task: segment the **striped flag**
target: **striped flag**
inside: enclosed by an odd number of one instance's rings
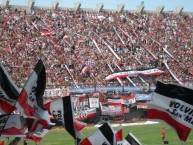
[[[24,125],[24,121],[21,117],[20,115],[16,114],[12,115],[0,115],[0,136],[3,137],[25,137],[25,134],[23,129]]]
[[[53,115],[58,122],[62,123],[64,127],[70,135],[74,138],[76,142],[75,144],[79,144],[79,143],[81,139],[81,132],[80,132],[86,125],[85,123],[75,120],[74,117],[73,107],[71,101],[71,96],[66,96],[59,99],[55,100],[44,105],[47,110]]]
[[[150,119],[157,119],[165,122],[173,128],[176,132],[182,143],[183,144],[185,143],[187,139],[193,125],[193,97],[192,99],[193,90],[184,86],[175,84],[165,84],[161,82],[158,81],[157,83],[155,92],[153,93],[152,100],[148,105],[147,117]]]
[[[44,93],[46,84],[46,80],[45,67],[42,60],[40,59],[36,65],[34,69],[26,83],[19,96],[18,101],[16,105],[21,114],[26,118],[34,118],[35,112],[38,108],[39,107],[43,109],[44,109],[43,104],[43,99],[42,97]]]
[[[114,133],[109,123],[107,122],[105,123],[101,126],[89,136],[83,140],[80,144],[81,145],[115,145],[115,138]]]
[[[49,131],[55,124],[54,123],[50,123],[45,129],[42,129],[42,130],[31,135],[30,136],[27,132],[26,139],[29,140],[33,140],[37,145]]]
[[[129,133],[123,141],[123,145],[142,145],[142,143],[131,133]]]
[[[18,99],[19,93],[19,88],[15,85],[13,81],[9,75],[7,71],[3,66],[4,65],[0,64],[0,114],[10,114],[15,110],[16,110],[15,104],[17,99]]]

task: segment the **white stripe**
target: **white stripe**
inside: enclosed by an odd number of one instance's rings
[[[103,134],[98,128],[92,135],[88,137],[88,140],[94,145],[95,145],[99,144],[97,145],[101,144],[101,145],[105,142],[108,144],[106,145],[110,145],[110,144]]]
[[[174,99],[172,98],[166,97],[155,92],[154,93],[152,97],[152,101],[148,103],[148,109],[155,109],[165,112],[169,115],[174,119],[182,124],[183,124],[188,127],[191,128],[192,128],[193,125],[184,120],[185,118],[188,114],[188,112],[186,113],[180,110],[180,106],[179,108],[173,107],[176,105],[172,105],[172,107],[170,107],[170,103],[173,101],[174,102],[176,102],[182,105],[184,105],[184,107],[187,107],[191,109],[190,111],[193,110],[193,106],[189,104],[178,99]],[[174,115],[167,111],[165,110],[168,109],[171,111],[174,111],[172,110],[177,109],[177,113],[182,115],[180,116],[182,117],[178,117]],[[192,114],[188,116],[192,118],[191,122],[193,122],[193,113],[190,113]]]

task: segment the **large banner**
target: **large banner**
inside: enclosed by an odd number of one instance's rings
[[[44,93],[44,96],[45,98],[58,97],[68,96],[69,94],[70,93],[68,88],[57,88],[53,89],[46,89]]]
[[[101,104],[103,103],[100,103],[101,111],[101,115],[106,115],[114,117],[117,116],[123,116],[122,104],[113,105],[105,106]]]
[[[75,119],[79,120],[83,120],[96,117],[96,108],[92,107],[89,107],[89,100],[87,96],[85,95],[87,94],[82,94],[80,95],[72,95],[72,101],[74,112]]]

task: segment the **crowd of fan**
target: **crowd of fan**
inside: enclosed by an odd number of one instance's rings
[[[163,62],[167,64],[175,76],[182,82],[192,81],[192,74],[187,70],[191,70],[193,59],[193,15],[184,13],[181,15],[173,13],[166,13],[160,14],[143,12],[142,14],[128,11],[121,13],[110,11],[103,11],[99,13],[95,11],[85,11],[63,10],[41,9],[32,10],[30,13],[20,8],[16,9],[0,7],[0,60],[18,86],[22,87],[32,71],[39,58],[43,59],[46,67],[47,81],[47,88],[53,88],[61,86],[91,86],[95,84],[100,85],[108,85],[112,82],[105,81],[104,78],[115,71],[133,69],[137,69],[157,67],[167,70]],[[132,82],[137,85],[142,85],[143,78],[132,78],[122,79],[112,81],[117,85],[132,85]],[[149,81],[153,83],[158,79],[165,81],[175,81],[174,77],[170,73],[167,75],[163,75],[156,77],[149,77]],[[82,72],[83,68],[87,68],[87,72]]]

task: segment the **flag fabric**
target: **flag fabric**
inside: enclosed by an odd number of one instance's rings
[[[163,74],[167,74],[166,72],[157,68],[153,68],[151,69],[135,70],[131,70],[119,71],[115,72],[112,74],[108,75],[105,79],[106,80],[112,80],[118,78],[132,77],[143,76],[158,76]]]
[[[73,108],[71,100],[71,96],[66,96],[59,99],[55,100],[44,105],[47,110],[53,115],[58,122],[62,123],[64,127],[67,131],[75,140],[75,144],[79,144],[79,143],[81,139],[81,134],[80,130],[81,130],[80,126],[85,126],[78,121],[76,120],[75,122],[74,117]]]
[[[183,145],[185,143],[187,139],[193,125],[193,120],[192,116],[193,112],[193,97],[192,99],[193,90],[182,85],[172,84],[165,84],[161,82],[157,81],[156,87],[155,91],[152,96],[152,100],[148,103],[147,117],[150,119],[155,119],[166,122],[168,124],[175,130]]]
[[[142,143],[131,133],[129,133],[123,141],[123,145],[142,145]]]
[[[7,52],[10,54],[12,54],[12,50],[9,44],[7,47]]]
[[[109,123],[110,122],[107,122],[105,123],[97,129],[89,136],[84,139],[80,144],[81,145],[115,145],[115,138],[114,133]]]
[[[33,118],[28,118],[26,119],[26,123],[28,130],[28,134],[29,136],[34,134],[35,133],[40,132],[44,129],[48,127],[51,122],[50,120],[50,116],[47,110],[41,109],[43,108],[38,107],[38,108],[35,112],[35,116],[34,114],[35,119]]]
[[[54,123],[50,123],[45,129],[42,129],[42,130],[35,133],[31,135],[30,136],[27,132],[26,139],[29,140],[33,140],[37,145],[49,131],[55,124]]]
[[[19,89],[15,84],[9,75],[7,71],[3,66],[4,65],[0,64],[0,114],[11,114],[15,109],[16,111],[15,103],[18,98],[19,94]]]
[[[22,119],[20,115],[16,114],[12,115],[0,115],[0,136],[3,137],[25,137],[25,134],[23,129],[24,127],[24,123],[25,123],[23,119]]]
[[[43,104],[43,99],[42,97],[44,93],[46,84],[46,78],[45,67],[42,60],[40,59],[36,65],[34,69],[26,83],[20,94],[18,99],[18,103],[16,105],[21,114],[26,118],[34,118],[35,113],[35,109],[36,111],[38,107],[44,109]]]
[[[122,124],[115,134],[116,141],[116,145],[122,145],[123,143],[122,144],[123,136],[123,135]]]

